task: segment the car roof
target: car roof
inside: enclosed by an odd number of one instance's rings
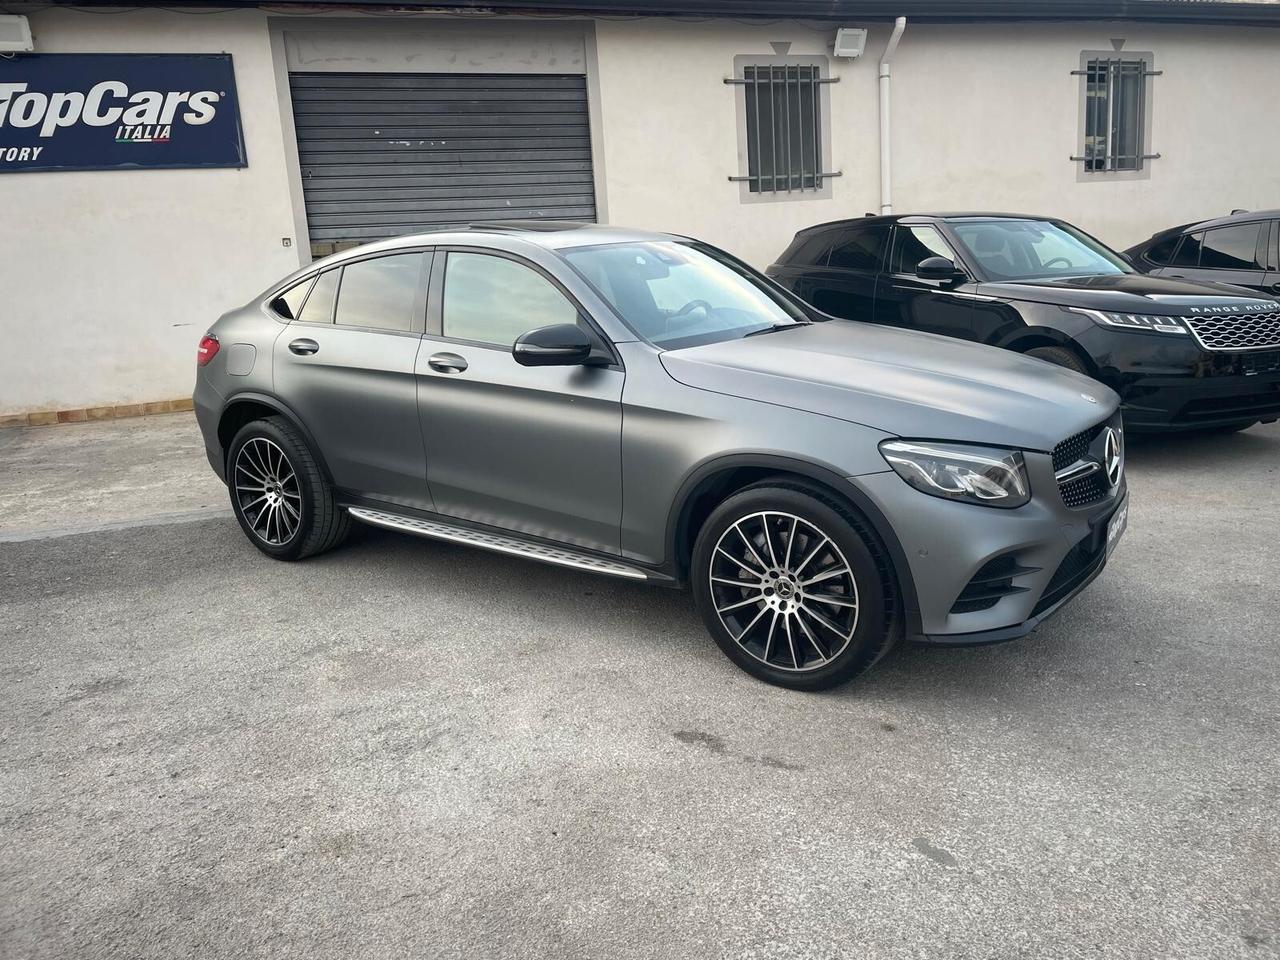
[[[979,211],[946,211],[880,215],[868,214],[861,217],[849,218],[819,223],[799,231],[801,234],[834,227],[857,224],[894,223],[901,222],[907,223],[958,222],[977,220],[1026,220],[1057,221],[1061,218],[1042,215]]]
[[[1280,219],[1280,209],[1268,209],[1266,210],[1244,211],[1206,220],[1195,221],[1164,229],[1153,235],[1153,239],[1157,237],[1162,237],[1172,234],[1195,231],[1218,226],[1272,219]]]

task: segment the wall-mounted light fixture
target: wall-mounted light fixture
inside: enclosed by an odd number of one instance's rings
[[[21,15],[0,15],[0,53],[29,52],[33,50],[33,41],[28,18]]]
[[[867,40],[868,30],[864,28],[852,28],[842,27],[837,30],[834,43],[833,55],[838,58],[856,59],[863,54]]]

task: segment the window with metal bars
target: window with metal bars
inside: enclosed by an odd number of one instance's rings
[[[728,179],[744,183],[751,194],[790,194],[821,191],[826,179],[839,174],[825,169],[823,118],[823,89],[836,79],[823,76],[821,64],[772,62],[742,65],[740,75],[725,82],[738,85],[742,91],[741,110],[746,173]]]
[[[1159,156],[1148,152],[1149,78],[1159,75],[1151,67],[1151,58],[1146,55],[1106,56],[1086,55],[1078,73],[1083,81],[1083,152],[1075,160],[1083,162],[1085,171],[1092,173],[1132,173],[1143,170],[1145,161]]]

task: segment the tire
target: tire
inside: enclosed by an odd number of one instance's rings
[[[333,492],[299,430],[285,419],[273,417],[245,424],[232,439],[227,458],[228,489],[234,513],[249,540],[266,555],[281,560],[297,560],[332,549],[344,540],[353,524],[348,512],[336,504]]]
[[[1048,346],[1034,348],[1026,351],[1025,355],[1057,365],[1087,376],[1090,375],[1085,365],[1075,353],[1068,348],[1060,346]]]
[[[892,647],[899,634],[895,583],[883,549],[865,521],[847,505],[821,491],[780,479],[758,483],[729,497],[715,509],[700,530],[693,551],[691,580],[697,609],[717,645],[738,667],[766,682],[796,690],[815,691],[846,683],[875,664]]]

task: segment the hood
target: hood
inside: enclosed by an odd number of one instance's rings
[[[1247,312],[1280,310],[1280,303],[1247,289],[1210,281],[1196,281],[1136,274],[1106,276],[1070,277],[1051,279],[981,283],[979,289],[982,294],[1008,299],[1122,312],[1180,316],[1198,312],[1193,308],[1214,307],[1230,307],[1226,312]]]
[[[855,422],[902,437],[978,443],[1049,452],[1058,442],[1113,415],[1119,398],[1107,387],[1082,375],[1009,351],[940,336],[843,320],[831,320],[735,340],[664,352],[660,361],[672,378],[689,386]]]

